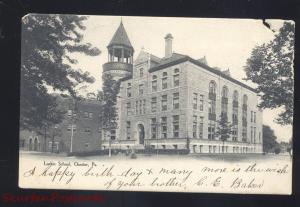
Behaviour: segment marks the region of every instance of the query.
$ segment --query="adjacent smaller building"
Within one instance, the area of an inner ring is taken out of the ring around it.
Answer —
[[[61,153],[59,152],[72,153],[82,153],[95,151],[101,149],[101,118],[100,114],[101,110],[101,103],[95,99],[87,99],[76,101],[69,97],[65,97],[57,95],[57,100],[59,105],[64,113],[64,117],[61,123],[51,127],[45,131],[44,129],[28,131],[30,130],[20,130],[20,149],[28,151],[51,152]]]

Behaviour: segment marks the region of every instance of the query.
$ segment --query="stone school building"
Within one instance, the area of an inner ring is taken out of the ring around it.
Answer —
[[[108,62],[103,65],[103,74],[109,73],[117,80],[121,80],[121,87],[118,102],[119,121],[118,130],[102,134],[102,150],[111,147],[125,149],[133,148],[143,149],[147,146],[156,149],[184,149],[188,147],[191,153],[262,153],[262,111],[257,107],[258,101],[258,95],[254,89],[231,77],[229,70],[223,71],[218,68],[213,68],[209,66],[205,58],[195,59],[183,54],[174,53],[172,49],[173,37],[170,33],[165,36],[165,56],[161,58],[142,50],[133,62],[134,49],[131,44],[122,22],[108,45]],[[233,124],[231,137],[223,143],[216,134],[218,121],[222,115],[227,117],[228,122]]]

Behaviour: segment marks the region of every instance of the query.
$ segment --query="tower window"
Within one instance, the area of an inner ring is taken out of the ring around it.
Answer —
[[[127,97],[131,97],[131,83],[128,83],[127,88]]]
[[[143,84],[140,84],[139,87],[139,95],[143,95],[144,90],[143,89]]]
[[[140,68],[139,73],[140,77],[143,77],[144,75],[144,69],[142,68]]]

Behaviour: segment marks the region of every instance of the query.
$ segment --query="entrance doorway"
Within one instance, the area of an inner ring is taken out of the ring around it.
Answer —
[[[144,125],[142,124],[138,124],[138,132],[139,144],[145,145],[144,144],[144,140],[145,134]]]

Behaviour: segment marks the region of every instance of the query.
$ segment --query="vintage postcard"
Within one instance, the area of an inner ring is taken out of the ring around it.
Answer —
[[[22,55],[21,68],[19,186],[23,188],[67,189],[86,189],[132,191],[234,193],[245,194],[292,194],[292,139],[294,84],[294,71],[293,67],[294,51],[295,22],[287,20],[189,18],[98,16],[43,14],[28,14],[22,18]]]

